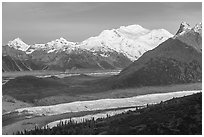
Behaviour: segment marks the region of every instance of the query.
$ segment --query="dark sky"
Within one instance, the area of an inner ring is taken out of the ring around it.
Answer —
[[[129,3],[120,2],[114,3],[103,2],[105,3],[93,3],[89,2],[83,3],[72,3],[68,2],[64,3],[48,3],[44,2],[36,3],[31,2],[27,3],[17,2],[19,3],[5,3],[4,1],[3,6],[3,44],[6,44],[8,41],[18,37],[28,44],[40,43],[44,43],[58,38],[63,37],[69,41],[78,42],[82,41],[92,36],[97,36],[102,30],[107,29],[118,28],[119,26],[123,26],[135,24],[139,24],[145,28],[150,29],[164,28],[173,34],[175,34],[179,26],[182,21],[186,21],[193,26],[197,23],[202,21],[202,2],[192,3],[151,3],[147,2],[143,3],[136,2],[132,3],[128,2]]]

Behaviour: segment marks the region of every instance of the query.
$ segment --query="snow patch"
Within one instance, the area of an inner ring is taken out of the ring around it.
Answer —
[[[56,51],[56,49],[52,49],[48,51],[47,52],[47,53],[51,53],[55,51]]]
[[[105,54],[99,54],[103,57],[109,57],[111,55]]]

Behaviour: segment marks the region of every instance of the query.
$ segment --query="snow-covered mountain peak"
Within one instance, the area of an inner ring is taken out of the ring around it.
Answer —
[[[117,29],[105,30],[101,32],[98,36],[92,37],[84,41],[80,44],[80,48],[90,50],[94,52],[97,51],[110,52],[115,51],[119,53],[121,53],[133,61],[137,59],[145,52],[152,49],[169,38],[173,36],[172,34],[167,31],[163,29],[161,29],[149,30],[144,28],[139,25],[131,25],[129,26],[121,26],[121,27]]]
[[[56,43],[61,43],[66,45],[69,44],[73,44],[74,42],[67,41],[65,38],[61,37],[55,40]]]
[[[12,41],[9,41],[7,45],[18,50],[25,51],[30,47],[30,46],[23,42],[20,38],[17,38]]]
[[[189,24],[185,23],[181,23],[180,27],[175,36],[174,37],[174,38],[181,37],[187,37],[187,33],[188,34],[192,33],[190,34],[197,33],[201,35],[202,35],[202,23],[200,23],[196,24],[192,29]]]
[[[190,24],[186,22],[182,21],[184,22],[181,22],[180,26],[182,26],[184,28],[190,28]]]
[[[202,34],[202,22],[201,22],[197,24],[192,28],[195,32],[196,32],[200,34]]]
[[[147,29],[142,27],[143,26],[137,25],[131,25],[127,26],[121,26],[120,28],[116,29],[117,34],[122,35],[122,36],[127,38],[130,39],[136,39],[142,35],[144,35],[150,32],[151,31]]]
[[[57,39],[52,41],[45,44],[45,48],[43,48],[47,50],[47,53],[50,53],[56,51],[56,52],[61,51],[69,51],[69,52],[77,48],[76,45],[76,44],[77,43],[68,41],[64,38],[61,37]]]
[[[67,40],[65,38],[61,37],[56,39],[57,40],[61,40],[59,39],[63,40]]]
[[[180,33],[179,33],[172,38],[177,39],[188,45],[189,45],[195,48],[199,51],[201,51],[202,47],[202,23],[200,23],[196,24],[193,28],[188,27],[187,29]]]
[[[127,26],[122,26],[116,29],[106,30],[102,31],[99,35],[98,37],[102,38],[107,37],[120,37],[126,35],[127,37],[127,35],[131,36],[132,35],[136,36],[145,34],[146,33],[150,32],[150,30],[146,29],[139,25],[131,25]]]
[[[16,38],[12,41],[16,41],[23,42],[19,37],[17,38]]]
[[[190,30],[191,28],[189,24],[185,22],[182,22],[180,25],[179,29],[176,34],[175,36],[181,35]]]
[[[57,39],[49,42],[45,44],[37,44],[31,45],[31,46],[26,52],[27,54],[31,54],[32,52],[36,50],[40,50],[47,51],[47,53],[48,53],[56,51],[64,51],[70,49],[74,48],[72,47],[76,45],[76,43],[68,41],[65,38],[61,37]]]
[[[65,46],[68,46],[76,44],[73,42],[68,41],[65,39],[61,37],[62,38],[57,39],[47,43],[46,45],[48,48],[52,48],[59,49]]]
[[[143,26],[137,25],[130,25],[128,26],[122,26],[118,29],[116,30],[119,32],[128,36],[129,34],[129,36],[133,35],[137,36],[145,34],[149,32],[150,30],[147,29],[142,27]]]

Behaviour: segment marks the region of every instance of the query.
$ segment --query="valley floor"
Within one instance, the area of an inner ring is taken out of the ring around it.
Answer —
[[[140,87],[121,89],[107,89],[103,83],[97,84],[100,80],[120,72],[118,71],[105,72],[89,72],[73,76],[67,76],[67,74],[51,74],[46,74],[40,79],[32,76],[17,78],[13,78],[19,75],[4,77],[8,81],[3,86],[3,97],[2,104],[3,114],[2,119],[3,125],[2,134],[12,134],[18,131],[21,131],[25,129],[30,130],[36,127],[34,126],[42,127],[50,123],[60,120],[70,118],[84,117],[96,115],[97,116],[101,116],[107,113],[116,114],[120,112],[121,113],[129,109],[135,109],[136,106],[143,106],[149,103],[157,103],[177,96],[175,93],[179,91],[187,91],[179,95],[188,95],[202,90],[202,83],[179,84],[175,85],[146,87]],[[156,97],[154,96],[162,93],[163,97]],[[143,99],[138,100],[138,97],[142,97],[144,95]],[[66,104],[71,106],[66,109]],[[95,100],[100,100],[103,102],[99,102]],[[75,103],[74,107],[70,105]],[[56,105],[51,107],[50,105]],[[76,110],[76,104],[78,107]],[[65,105],[65,108],[61,107]],[[33,74],[35,76],[39,75]],[[9,78],[12,78],[10,81]]]
[[[121,70],[122,69],[118,69],[112,70],[114,69],[98,70],[84,70],[80,69],[78,70],[73,70],[62,72],[64,71],[51,71],[51,70],[49,71],[45,70],[47,71],[40,70],[36,71],[38,70],[32,71],[23,71],[7,72],[2,72],[2,77],[5,78],[12,78],[22,76],[28,76],[26,75],[33,76],[49,76],[53,75],[51,76],[57,75],[55,76],[63,74],[65,75],[72,74],[82,74],[95,73],[99,73],[114,72],[118,72],[118,74]]]
[[[136,96],[141,95],[159,93],[165,93],[179,91],[198,90],[202,90],[202,83],[194,83],[190,84],[182,84],[165,86],[151,87],[132,88],[126,89],[120,89],[104,91],[103,92],[91,93],[86,94],[82,93],[75,95],[71,95],[67,94],[52,96],[47,97],[37,100],[37,102],[35,104],[26,102],[19,100],[16,99],[7,95],[5,95],[3,96],[2,105],[3,113],[4,113],[15,110],[16,109],[28,107],[33,106],[41,106],[54,105],[63,103],[67,103],[77,101],[88,101],[93,100],[111,98],[109,99],[120,98],[124,98]]]

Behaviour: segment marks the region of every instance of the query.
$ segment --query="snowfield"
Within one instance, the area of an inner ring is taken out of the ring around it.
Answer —
[[[87,101],[78,101],[69,103],[65,103],[61,104],[48,106],[30,107],[18,109],[16,111],[20,113],[25,113],[42,116],[46,116],[57,115],[65,113],[73,112],[92,111],[99,110],[112,109],[117,108],[128,107],[141,106],[149,104],[159,103],[162,101],[168,100],[173,98],[174,97],[180,97],[193,94],[193,93],[197,93],[202,91],[200,90],[194,90],[192,91],[182,91],[166,93],[152,94],[143,95],[132,97],[127,98],[107,99],[103,99]]]

